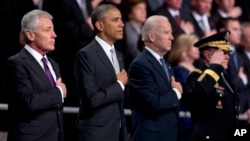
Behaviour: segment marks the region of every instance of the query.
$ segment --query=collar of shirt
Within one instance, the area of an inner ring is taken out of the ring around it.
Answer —
[[[161,58],[163,58],[163,56],[161,56],[153,50],[150,48],[146,46],[145,45],[145,49],[151,53],[160,64],[161,64],[160,59]]]
[[[172,17],[179,16],[180,16],[180,14],[179,10],[175,10],[170,8],[167,8],[170,13],[172,16]]]
[[[224,18],[230,17],[229,16],[229,15],[223,11],[219,9],[217,10],[219,14],[219,15],[223,17]]]
[[[109,44],[99,37],[97,36],[95,36],[95,39],[100,45],[103,49],[106,54],[112,63],[112,61],[110,49],[115,47],[113,46],[115,45],[110,46]]]
[[[203,22],[205,18],[206,20],[206,15],[199,15],[196,11],[192,11],[192,13],[196,21],[197,21],[203,20]]]
[[[30,46],[26,44],[24,47],[35,59],[40,65],[43,69],[44,68],[43,63],[41,60],[43,56],[35,50],[30,47]],[[44,57],[48,60],[47,63],[48,66],[52,74],[52,75],[56,81],[55,77],[56,79],[56,75],[51,64],[48,59],[46,55]]]
[[[204,23],[207,30],[210,30],[210,24],[209,26],[208,16],[206,15],[199,15],[197,12],[193,11],[192,12],[192,13],[196,21],[198,22],[202,20],[203,20]]]
[[[43,56],[35,50],[30,47],[30,46],[26,44],[24,47],[37,61],[38,63],[39,61],[39,64],[43,67],[42,61],[41,60]],[[47,56],[45,55],[44,57],[48,60]]]
[[[235,46],[229,45],[230,49],[231,49],[231,53],[235,52],[236,50]]]

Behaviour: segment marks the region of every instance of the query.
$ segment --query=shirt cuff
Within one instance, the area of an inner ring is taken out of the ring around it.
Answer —
[[[248,81],[246,77],[240,76],[241,80],[242,80],[244,85],[247,85]]]
[[[178,100],[180,100],[182,96],[178,89],[177,88],[173,88],[173,89],[175,92],[177,96]]]
[[[124,91],[125,87],[121,81],[119,80],[116,81],[120,84],[120,85],[123,91]]]
[[[59,88],[61,94],[62,100],[62,102],[64,102],[64,98],[62,89],[58,86],[56,87]]]

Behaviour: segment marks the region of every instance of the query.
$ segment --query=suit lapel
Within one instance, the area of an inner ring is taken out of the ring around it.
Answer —
[[[109,59],[108,57],[100,45],[97,41],[94,41],[94,43],[93,47],[97,53],[97,55],[99,59],[106,67],[112,76],[116,78],[116,74],[112,64]],[[120,64],[120,60],[122,60],[118,58],[119,66]]]
[[[30,69],[34,71],[35,75],[36,73],[38,78],[39,76],[41,81],[42,80],[44,84],[48,84],[48,86],[51,86],[48,78],[43,69],[33,56],[25,49],[22,49],[20,53],[24,61]]]
[[[151,67],[162,76],[162,79],[163,77],[165,81],[169,86],[170,84],[170,83],[161,65],[157,59],[149,52],[145,50],[144,53],[145,53],[149,63],[153,66]],[[170,74],[169,72],[169,76],[171,76]]]

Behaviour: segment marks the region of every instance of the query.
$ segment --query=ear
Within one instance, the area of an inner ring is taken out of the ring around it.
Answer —
[[[104,27],[103,22],[99,21],[98,20],[95,24],[95,26],[98,30],[99,31],[103,31]]]
[[[148,37],[149,42],[154,42],[155,40],[155,36],[153,32],[151,31],[149,31],[147,35]]]
[[[33,41],[35,39],[35,35],[31,30],[27,30],[25,33],[26,36],[28,40]]]

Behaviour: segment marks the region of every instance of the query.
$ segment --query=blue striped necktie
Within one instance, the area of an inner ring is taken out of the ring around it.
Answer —
[[[169,76],[169,72],[165,61],[163,58],[160,58],[160,61],[163,69],[168,80],[170,80]]]

